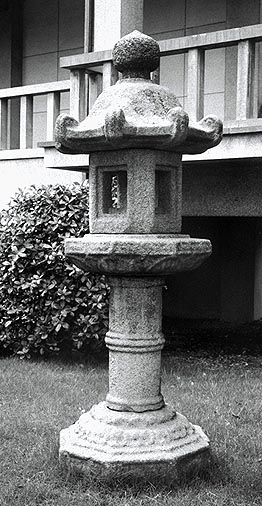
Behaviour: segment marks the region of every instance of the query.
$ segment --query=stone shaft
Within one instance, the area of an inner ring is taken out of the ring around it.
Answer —
[[[162,309],[162,294],[163,280],[159,278],[149,278],[113,277],[108,280],[110,285],[109,328],[106,338],[106,343],[109,350],[109,392],[106,399],[108,407],[112,410],[141,412],[159,409],[165,405],[160,389],[161,373],[161,350],[164,344],[164,339],[161,331]]]

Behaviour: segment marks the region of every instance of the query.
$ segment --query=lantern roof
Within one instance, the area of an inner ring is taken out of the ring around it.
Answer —
[[[150,80],[150,75],[160,64],[160,49],[158,43],[150,37],[138,31],[134,31],[121,39],[115,44],[112,55],[113,65],[122,75],[117,83],[103,91],[99,96],[89,114],[82,122],[77,122],[73,117],[61,113],[56,122],[55,133],[56,148],[60,151],[66,153],[90,153],[96,151],[103,151],[132,148],[144,148],[159,149],[181,153],[201,153],[218,144],[222,138],[222,122],[215,116],[208,116],[195,123],[191,123],[187,113],[183,109],[179,101],[171,90],[155,83]]]

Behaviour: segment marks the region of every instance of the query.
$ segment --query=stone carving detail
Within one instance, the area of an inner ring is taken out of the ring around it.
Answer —
[[[191,448],[203,450],[203,447],[208,447],[208,439],[199,427],[191,424],[183,415],[175,412],[173,408],[166,406],[158,411],[143,413],[130,413],[108,410],[106,404],[102,402],[92,408],[89,412],[82,415],[78,421],[67,430],[66,437],[66,447],[68,452],[68,437],[69,439],[72,453],[77,456],[81,456],[84,449],[85,458],[94,458],[99,461],[108,462],[122,462],[127,461],[132,463],[151,462],[163,460],[170,461],[181,458],[189,453]],[[60,448],[63,453],[63,432],[62,430]]]
[[[165,341],[162,332],[157,335],[151,336],[146,336],[140,335],[138,340],[137,335],[133,336],[127,333],[123,334],[108,331],[106,335],[105,341],[108,348],[112,350],[117,351],[135,353],[149,352],[153,351],[158,352],[163,348]]]

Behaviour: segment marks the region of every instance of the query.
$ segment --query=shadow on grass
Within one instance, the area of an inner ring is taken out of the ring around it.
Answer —
[[[172,319],[164,316],[163,321],[163,330],[166,340],[165,350],[171,354],[177,354],[191,352],[198,354],[206,353],[210,356],[247,354],[252,356],[262,355],[262,342],[261,338],[262,328],[262,320],[254,321],[242,324],[211,320],[200,320]]]
[[[104,466],[96,463],[92,463],[85,465],[85,469],[81,471],[81,463],[78,468],[77,463],[72,469],[59,467],[61,475],[66,482],[70,486],[80,485],[83,489],[90,488],[99,490],[102,488],[108,492],[119,492],[128,490],[133,495],[145,492],[145,490],[154,490],[157,488],[158,492],[165,493],[193,487],[200,484],[222,486],[228,482],[230,473],[226,463],[222,460],[220,460],[209,451],[205,459],[185,459],[181,460],[178,465],[172,464],[153,464],[144,466],[139,463],[133,466],[113,465]]]
[[[66,480],[66,486],[74,489],[76,487],[84,492],[88,490],[101,497],[114,496],[115,498],[128,497],[136,497],[145,496],[149,499],[157,494],[160,497],[168,497],[170,493],[174,495],[178,493],[187,496],[187,494],[196,494],[201,490],[213,490],[224,497],[228,497],[229,491],[242,500],[253,501],[254,506],[261,504],[261,484],[258,478],[254,481],[254,477],[250,476],[244,482],[236,476],[233,469],[230,469],[226,461],[210,452],[208,457],[204,462],[202,466],[179,466],[178,469],[171,465],[168,471],[165,465],[162,471],[153,467],[150,472],[142,467],[137,466],[137,472],[132,474],[129,469],[108,467],[108,469],[92,464],[89,469],[89,473],[73,470],[69,473],[60,468],[61,479]]]

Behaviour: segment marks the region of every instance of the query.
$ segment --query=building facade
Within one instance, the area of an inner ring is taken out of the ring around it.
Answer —
[[[196,271],[181,274],[172,279],[165,294],[165,313],[169,316],[218,319],[229,321],[248,321],[262,317],[262,75],[261,54],[262,28],[262,0],[250,0],[248,5],[242,0],[82,0],[3,0],[0,4],[0,120],[0,206],[5,205],[18,187],[54,182],[82,181],[88,169],[88,157],[81,155],[63,155],[55,151],[53,140],[53,126],[59,112],[69,112],[77,119],[83,119],[99,93],[118,78],[111,64],[111,50],[115,42],[123,35],[137,28],[158,40],[161,48],[161,65],[153,78],[172,89],[191,118],[198,120],[206,114],[217,114],[224,122],[224,138],[220,145],[201,155],[183,157],[183,232],[193,236],[210,238],[213,245],[213,256]]]

